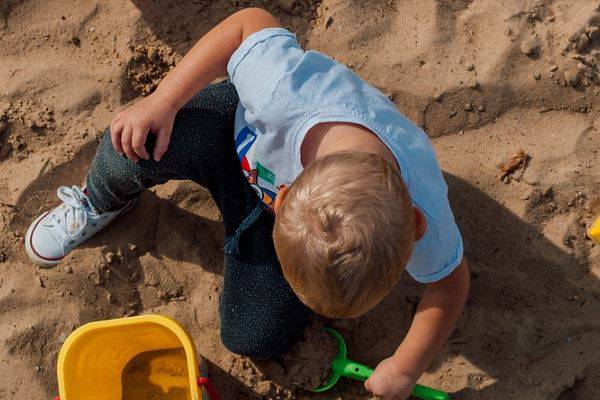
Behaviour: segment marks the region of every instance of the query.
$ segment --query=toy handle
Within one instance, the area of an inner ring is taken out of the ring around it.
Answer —
[[[203,387],[207,392],[211,400],[221,400],[219,393],[216,390],[209,379],[205,377],[200,377],[196,380],[198,385]]]
[[[449,395],[445,392],[428,387],[416,384],[412,392],[412,396],[425,400],[449,400]]]
[[[332,363],[332,369],[342,375],[356,380],[365,381],[372,375],[373,369],[364,365],[358,363],[347,359],[335,358]]]
[[[372,374],[374,370],[371,368],[347,359],[334,359],[332,366],[335,371],[339,371],[341,375],[354,379],[362,381],[366,381]],[[449,400],[449,395],[445,392],[421,385],[416,384],[412,392],[412,396],[416,397],[423,400]]]

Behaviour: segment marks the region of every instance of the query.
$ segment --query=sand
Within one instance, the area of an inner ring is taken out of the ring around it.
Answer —
[[[598,80],[600,2],[587,0],[375,0],[271,1],[179,0],[60,0],[1,0],[0,5],[0,347],[0,399],[50,398],[57,393],[55,361],[62,343],[74,328],[89,321],[146,313],[164,313],[179,319],[192,335],[224,399],[285,398],[369,399],[359,383],[343,380],[334,391],[318,397],[292,388],[277,390],[276,376],[251,372],[283,369],[283,360],[258,364],[230,354],[219,344],[217,306],[221,283],[223,234],[217,210],[206,192],[189,182],[171,182],[143,195],[137,207],[116,224],[69,255],[59,268],[42,271],[28,262],[21,239],[34,215],[57,203],[54,193],[58,185],[81,183],[103,129],[118,110],[153,89],[160,78],[199,37],[224,16],[245,5],[262,5],[273,11],[310,48],[322,51],[345,63],[389,96],[401,110],[427,132],[437,150],[473,274],[469,303],[453,334],[420,381],[464,399],[549,399],[576,400],[596,398],[600,383],[600,249],[585,238],[585,228],[600,211],[600,102]],[[406,332],[422,288],[405,276],[390,296],[368,315],[339,324],[353,359],[372,366],[393,352]],[[516,166],[509,179],[500,180],[503,170],[520,151],[529,156],[526,168]],[[249,379],[230,373],[232,364],[247,365]]]
[[[337,344],[333,338],[323,330],[323,323],[317,319],[305,330],[304,335],[288,352],[275,360],[269,361],[253,361],[231,356],[226,365],[226,372],[247,385],[256,387],[256,394],[262,397],[271,398],[289,399],[306,396],[310,390],[324,385],[332,373],[330,365],[337,353]]]
[[[226,373],[248,386],[254,386],[256,395],[263,398],[283,399],[310,398],[310,390],[321,386],[326,383],[331,373],[331,363],[337,353],[337,345],[334,339],[322,329],[324,324],[320,321],[313,321],[297,344],[292,347],[289,352],[274,360],[268,361],[251,360],[240,358],[236,356],[230,356],[225,365]]]
[[[332,373],[331,364],[338,352],[337,342],[330,334],[323,330],[323,323],[314,323],[304,331],[304,336],[283,358],[287,379],[290,383],[302,389],[308,390],[316,388],[325,384]]]
[[[122,400],[190,400],[189,379],[185,352],[181,349],[168,349],[141,353],[134,357],[125,367],[122,374]]]

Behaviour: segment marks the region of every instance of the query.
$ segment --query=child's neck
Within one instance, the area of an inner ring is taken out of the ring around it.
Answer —
[[[399,170],[397,162],[393,154],[389,149],[373,132],[362,126],[355,124],[334,122],[317,124],[308,131],[301,146],[301,160],[304,167],[319,158],[336,151],[349,150],[366,152],[375,154],[391,162]]]

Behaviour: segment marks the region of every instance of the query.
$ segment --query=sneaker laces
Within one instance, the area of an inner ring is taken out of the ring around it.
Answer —
[[[88,214],[96,214],[90,204],[88,198],[82,190],[76,186],[69,187],[65,186],[61,186],[57,191],[57,196],[63,203],[56,212],[52,214],[51,218],[64,233],[66,237],[73,238],[80,234],[86,226],[88,218]]]

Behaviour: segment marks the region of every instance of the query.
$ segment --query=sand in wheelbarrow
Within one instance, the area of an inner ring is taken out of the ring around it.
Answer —
[[[185,352],[181,349],[170,349],[140,353],[128,363],[123,371],[122,376],[123,400],[188,400],[190,396]],[[173,386],[170,387],[162,387],[156,384],[156,377],[161,375],[168,377],[167,381]]]

